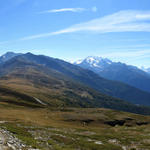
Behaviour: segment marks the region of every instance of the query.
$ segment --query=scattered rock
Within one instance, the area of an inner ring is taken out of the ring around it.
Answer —
[[[96,141],[95,144],[100,144],[98,145],[104,144],[100,141]]]
[[[116,139],[111,139],[110,138],[109,143],[118,143],[118,140]]]
[[[11,133],[5,129],[0,129],[0,150],[4,150],[8,149],[15,150],[21,150],[27,146],[23,143],[23,142],[18,139]]]

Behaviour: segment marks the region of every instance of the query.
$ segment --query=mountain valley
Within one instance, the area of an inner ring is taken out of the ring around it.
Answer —
[[[20,92],[30,97],[30,102],[37,103],[35,98],[39,99],[45,103],[49,106],[61,107],[65,107],[69,106],[74,107],[103,107],[115,109],[144,114],[148,114],[149,110],[148,107],[133,105],[136,104],[146,105],[144,106],[150,105],[149,98],[150,94],[127,85],[117,82],[110,81],[100,77],[96,74],[90,71],[81,68],[58,59],[51,58],[46,56],[39,56],[27,53],[15,57],[11,59],[4,63],[0,63],[0,84],[4,87]],[[3,102],[5,98],[2,94]],[[9,102],[8,97],[7,98],[7,102]],[[14,101],[19,104],[18,101]],[[124,94],[125,96],[120,97]],[[107,96],[107,94],[111,96]],[[124,100],[120,100],[120,98]],[[112,98],[117,97],[119,98]]]
[[[20,54],[16,56],[15,55],[6,61],[0,63],[0,122],[0,137],[3,141],[0,141],[0,147],[2,150],[8,149],[19,150],[17,149],[28,150],[75,150],[79,149],[84,150],[123,150],[140,149],[147,150],[150,146],[149,130],[150,128],[150,107],[148,107],[149,103],[149,93],[120,82],[113,81],[105,79],[93,72],[71,64],[59,59],[57,59],[41,55],[36,55],[29,53],[25,54]],[[129,93],[130,98],[134,100],[116,98],[116,95],[112,97],[112,93],[117,94],[113,91],[120,92],[119,95]]]

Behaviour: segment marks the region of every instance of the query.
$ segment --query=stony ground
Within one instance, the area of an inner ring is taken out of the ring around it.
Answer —
[[[22,149],[26,147],[26,145],[25,145],[18,139],[14,136],[12,135],[14,134],[12,134],[6,130],[2,129],[0,129],[0,150],[17,150]]]
[[[10,109],[0,110],[0,150],[150,150],[150,116],[143,116],[115,111],[102,109],[74,109],[61,111],[36,110]]]
[[[8,124],[5,123],[0,130],[0,150],[149,150],[150,148],[150,127],[147,128],[146,126],[138,127],[113,127],[107,128],[109,129],[104,128],[93,130],[89,129],[88,126],[81,129],[77,128],[61,128],[47,127],[29,126],[18,123],[15,126],[13,122]],[[143,133],[144,134],[139,134],[139,133]]]
[[[39,150],[37,149],[32,148],[32,146],[28,145],[25,144],[25,143],[15,136],[15,134],[10,132],[4,127],[0,128],[0,150]],[[3,124],[7,123],[5,121],[1,121],[0,124],[3,126],[2,124],[5,123]]]

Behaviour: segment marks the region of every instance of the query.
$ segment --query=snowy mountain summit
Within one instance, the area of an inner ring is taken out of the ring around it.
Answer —
[[[117,81],[125,83],[145,91],[148,92],[150,92],[150,74],[148,74],[148,69],[143,71],[143,68],[142,70],[135,66],[125,64],[125,63],[118,62],[114,62],[106,58],[104,58],[96,56],[90,56],[82,60],[78,61],[74,63],[74,64],[79,66],[85,69],[88,69],[96,73],[100,76],[109,80]]]
[[[94,68],[92,67],[96,68],[100,68],[99,69],[107,66],[113,63],[112,61],[106,58],[104,58],[97,56],[88,56],[88,57],[82,60],[77,60],[79,61],[74,62],[74,64],[79,65],[85,68],[92,68],[90,67]]]

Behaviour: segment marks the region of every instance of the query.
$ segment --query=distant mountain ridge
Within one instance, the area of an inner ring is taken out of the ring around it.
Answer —
[[[7,61],[16,56],[18,56],[22,54],[20,53],[8,52],[4,54],[5,55],[0,56],[0,63],[3,63]]]
[[[0,67],[0,73],[4,74],[5,72],[9,72],[11,69],[11,64],[15,64],[20,66],[22,64],[21,62],[16,64],[16,60],[20,60],[20,61],[24,60],[24,62],[30,62],[32,66],[32,64],[36,64],[44,66],[46,68],[52,69],[62,74],[67,78],[77,81],[101,92],[102,93],[107,94],[107,95],[123,99],[135,104],[150,105],[150,100],[149,102],[150,96],[150,94],[146,92],[141,91],[131,86],[129,86],[120,82],[113,81],[107,80],[101,77],[92,71],[84,69],[82,69],[82,68],[59,59],[57,59],[50,57],[42,55],[35,55],[31,53],[27,53],[27,54],[20,55],[13,58],[9,61],[6,62],[3,66],[4,67]],[[2,68],[2,72],[1,70]],[[142,98],[142,102],[141,100]]]
[[[113,62],[110,60],[106,58],[98,57],[93,56],[95,57],[90,56],[81,61],[82,60],[73,63],[83,68],[91,70],[100,75],[100,76],[110,80],[119,81],[135,87],[145,91],[150,92],[150,75],[146,72],[134,66],[128,65],[124,64],[126,63],[117,62]]]
[[[14,92],[6,92],[12,95],[3,97],[3,93],[0,92],[0,102],[11,103],[19,105],[29,105],[32,107],[36,107],[36,103],[35,99],[39,99],[42,103],[46,103],[48,107],[49,106],[62,107],[66,106],[71,107],[101,107],[114,109],[143,114],[150,114],[150,108],[132,104],[133,103],[137,104],[150,105],[149,100],[150,94],[139,90],[124,84],[118,82],[114,82],[101,78],[96,74],[91,71],[84,69],[61,60],[41,55],[36,55],[29,53],[17,56],[16,56],[9,60],[4,63],[0,64],[0,82],[1,86],[6,86],[8,90],[9,88],[18,92],[14,96]],[[130,103],[104,94],[102,93],[107,93],[117,95],[124,96],[124,94]],[[28,97],[34,101],[30,104],[26,98],[20,101],[21,96],[18,97],[18,93],[19,95],[26,94],[22,97]],[[37,103],[37,104],[39,108],[40,103]]]
[[[150,67],[146,68],[147,67],[141,67],[141,71],[142,70],[148,73],[149,75],[150,73]]]
[[[122,82],[108,80],[101,77],[97,74],[92,71],[88,70],[82,68],[59,59],[57,59],[50,57],[42,55],[35,55],[31,53],[26,53],[28,54],[24,54],[16,56],[11,59],[0,65],[0,76],[2,76],[6,74],[9,74],[9,72],[14,70],[12,65],[16,66],[17,68],[27,63],[32,65],[30,66],[38,65],[42,66],[48,69],[51,69],[56,72],[60,73],[66,78],[70,80],[73,80],[90,87],[97,90],[102,93],[111,96],[126,100],[132,103],[137,104],[146,105],[150,105],[150,100],[149,102],[150,97],[150,93],[145,92],[133,87],[126,84],[120,83]],[[112,62],[106,59],[107,62],[111,63]],[[104,61],[104,65],[106,64]],[[19,64],[18,62],[19,59]]]
[[[148,72],[150,75],[150,68],[147,68],[146,72],[147,70],[147,74]]]

